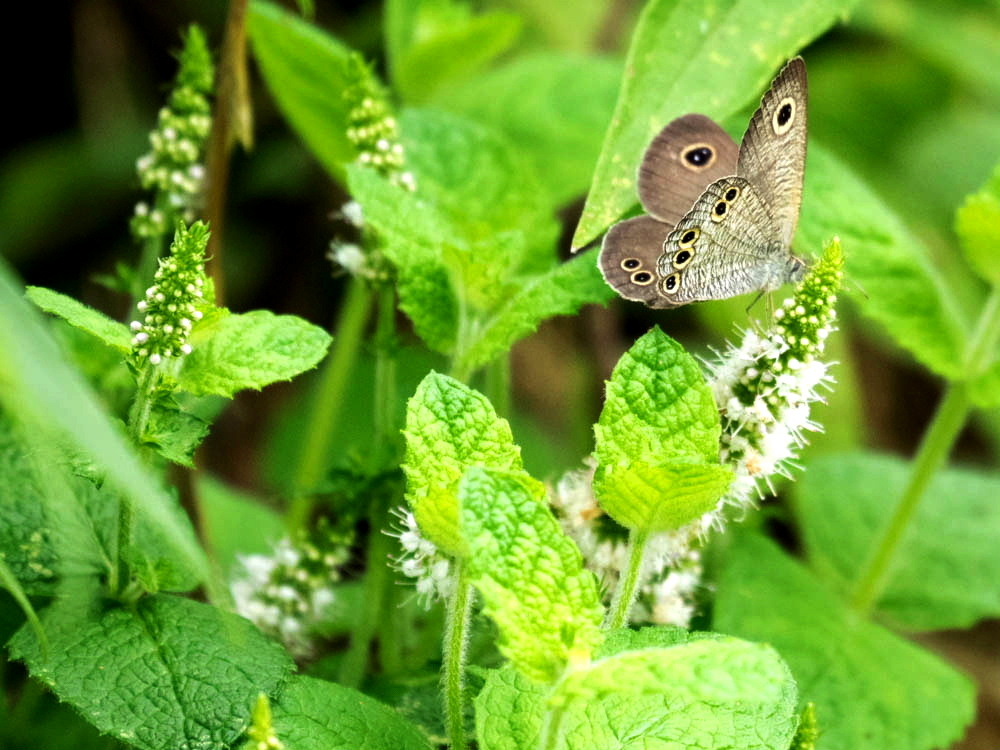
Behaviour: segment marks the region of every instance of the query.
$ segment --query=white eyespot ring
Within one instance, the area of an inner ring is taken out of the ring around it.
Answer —
[[[638,258],[628,257],[630,258],[625,258],[619,263],[622,269],[628,272],[633,272],[639,270],[642,266],[641,262]]]
[[[790,130],[796,121],[797,109],[796,103],[794,97],[785,97],[779,102],[772,115],[771,122],[772,128],[776,135],[784,135]]]
[[[640,270],[631,274],[630,279],[632,283],[641,286],[646,286],[652,283],[655,279],[654,275],[648,271]]]
[[[713,222],[718,223],[724,220],[728,214],[729,202],[724,199],[721,199],[716,202],[711,210],[710,216]]]
[[[694,257],[694,253],[691,249],[683,248],[675,253],[672,259],[673,268],[676,270],[680,270],[686,267],[691,262]]]

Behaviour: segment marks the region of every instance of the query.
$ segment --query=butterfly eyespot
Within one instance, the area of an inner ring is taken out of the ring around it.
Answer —
[[[673,256],[673,263],[674,267],[679,270],[685,267],[690,262],[693,257],[693,253],[686,249],[682,249]]]
[[[791,97],[785,97],[779,104],[772,117],[772,128],[777,135],[782,135],[788,132],[791,128],[795,121],[796,109],[795,100]]]
[[[679,289],[680,283],[680,274],[676,273],[672,273],[663,280],[661,284],[662,291],[667,294],[676,294]]]
[[[700,235],[700,229],[696,228],[691,228],[682,235],[678,243],[680,248],[688,248],[693,246]]]
[[[712,212],[711,217],[714,222],[718,222],[722,221],[727,211],[728,207],[727,201],[723,200],[719,200],[715,205]]]
[[[633,283],[641,286],[645,286],[653,282],[654,277],[649,271],[638,271],[633,273],[630,278]]]
[[[740,192],[737,187],[730,187],[726,192],[724,196],[725,200],[730,202],[734,201],[738,197]]]
[[[636,258],[626,258],[621,261],[621,266],[624,270],[629,271],[633,271],[641,267],[641,261]]]
[[[703,143],[700,143],[689,146],[681,152],[682,162],[687,168],[700,171],[708,168],[714,163],[716,155],[715,150],[707,144]]]

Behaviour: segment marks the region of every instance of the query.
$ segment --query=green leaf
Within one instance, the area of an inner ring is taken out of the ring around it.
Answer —
[[[231,398],[238,391],[251,388],[258,389],[277,381],[288,380],[316,366],[326,353],[332,337],[318,327],[294,315],[276,315],[265,309],[242,314],[221,314],[201,321],[189,338],[194,351],[185,357],[179,377],[179,387],[196,395],[220,395]]]
[[[441,106],[498,129],[529,158],[554,205],[562,205],[585,192],[588,187],[617,95],[622,66],[620,61],[602,57],[541,52],[517,58],[507,65],[477,76],[437,103]]]
[[[587,659],[601,640],[600,627],[604,612],[594,574],[585,570],[579,548],[565,535],[549,507],[544,487],[526,475],[473,467],[466,472],[460,490],[462,534],[470,552],[465,563],[469,577],[484,599],[484,612],[496,622],[500,631],[498,647],[520,672],[539,682],[552,683],[561,675],[567,664]]]
[[[393,80],[402,97],[412,103],[426,102],[447,88],[470,77],[512,46],[521,31],[521,20],[517,15],[503,11],[492,11],[472,16],[469,5],[448,0],[420,0],[415,14],[411,12],[410,17],[415,22],[407,44],[394,46]]]
[[[43,287],[28,286],[26,292],[28,298],[44,311],[62,318],[75,327],[84,330],[118,351],[125,353],[131,350],[131,334],[127,326],[109,318],[102,313],[68,296]]]
[[[956,214],[956,231],[960,238],[968,261],[978,275],[992,285],[1000,285],[1000,165],[998,165],[989,181],[979,192],[969,196]]]
[[[1000,616],[1000,560],[996,553],[996,540],[1000,535],[1000,475],[957,469],[944,469],[934,477],[916,513],[895,564],[893,579],[877,605],[879,612],[907,629],[930,630],[969,627],[981,618]],[[908,463],[892,456],[869,454],[841,454],[814,459],[797,486],[798,509],[810,560],[817,572],[839,590],[848,592],[878,535],[885,526],[912,472]]]
[[[617,521],[626,527],[650,531],[673,529],[711,509],[728,487],[732,473],[719,466],[720,421],[714,398],[697,362],[675,341],[654,327],[623,354],[608,383],[605,405],[595,429],[597,469],[594,484],[603,508]]]
[[[555,689],[549,703],[562,712],[558,748],[581,750],[588,748],[679,747],[712,749],[726,746],[746,750],[772,750],[789,746],[797,723],[797,689],[789,669],[772,647],[731,638],[700,639],[667,648],[653,648],[619,653],[570,672]]]
[[[795,0],[726,0],[712,5],[672,0],[653,0],[644,7],[630,45],[621,91],[600,155],[587,201],[573,240],[576,249],[589,243],[636,203],[635,180],[641,157],[654,135],[672,119],[697,111],[721,121],[757,97],[783,62],[841,18],[856,4],[856,0],[821,0],[804,4]]]
[[[110,423],[104,411],[77,371],[68,365],[34,308],[28,305],[10,278],[5,265],[0,264],[0,317],[6,324],[0,328],[0,372],[4,373],[4,386],[0,391],[0,400],[12,415],[29,427],[35,449],[39,450],[54,441],[78,451],[99,466],[109,484],[123,492],[133,504],[139,517],[145,516],[158,528],[173,551],[172,555],[187,568],[197,571],[199,580],[211,582],[204,553],[192,538],[189,527],[179,522],[173,510],[173,502],[126,444],[119,430]]]
[[[534,682],[510,665],[488,672],[485,684],[475,699],[476,737],[482,750],[519,750],[540,746],[540,737],[545,719],[546,709],[545,701],[550,689],[547,685]]]
[[[350,104],[342,94],[354,81],[350,74],[351,49],[323,31],[292,14],[270,3],[254,0],[250,6],[248,29],[254,53],[268,87],[285,117],[321,163],[335,179],[342,179],[345,165],[356,157],[356,150],[346,137]]]
[[[486,397],[449,376],[431,372],[422,381],[408,403],[405,428],[406,452],[403,466],[407,479],[406,497],[424,534],[439,547],[453,554],[463,554],[466,547],[459,530],[459,484],[467,469],[476,465],[517,472],[523,471],[519,448],[514,443],[508,422],[498,416]]]
[[[822,727],[820,750],[855,750],[862,747],[919,750],[946,747],[960,738],[975,713],[975,691],[971,681],[936,656],[878,626],[863,621],[820,585],[808,572],[765,538],[741,534],[732,547],[718,583],[714,626],[717,630],[772,643],[787,661],[803,691],[803,699],[815,702]]]
[[[969,381],[968,386],[969,395],[973,403],[980,408],[991,409],[1000,406],[1000,362],[996,362],[983,373]]]
[[[144,442],[154,444],[159,454],[168,460],[189,467],[194,467],[194,453],[209,433],[209,424],[203,420],[182,410],[178,406],[159,403],[152,409],[146,432],[142,437]]]
[[[279,513],[266,505],[263,501],[226,484],[208,474],[200,473],[196,477],[198,495],[200,499],[201,521],[200,529],[214,557],[228,574],[236,563],[239,555],[258,554],[270,554],[274,543],[287,533],[287,529]]]
[[[556,266],[544,273],[533,277],[502,305],[475,332],[472,343],[463,353],[459,361],[462,366],[473,369],[487,363],[512,347],[517,341],[535,331],[540,323],[553,316],[574,314],[583,304],[609,301],[615,294],[604,281],[596,265],[593,253],[586,253]]]
[[[273,727],[277,737],[285,747],[296,750],[430,750],[431,745],[416,727],[409,723],[391,708],[357,691],[331,682],[301,675],[292,677],[282,691],[277,701],[272,701]],[[257,750],[257,743],[249,740],[242,747],[246,750]]]
[[[832,236],[839,235],[845,248],[847,279],[856,281],[865,294],[857,302],[862,313],[881,324],[898,344],[909,351],[922,363],[934,372],[952,379],[964,377],[962,366],[966,331],[954,299],[931,263],[927,252],[877,196],[848,169],[827,151],[813,144],[810,148],[806,177],[805,195],[797,238],[797,246],[808,248],[824,247]]]
[[[617,522],[629,529],[640,529],[654,532],[675,530],[714,509],[735,478],[732,470],[717,464],[674,462],[651,463],[643,461],[635,461],[627,465],[595,474],[594,489],[603,506]]]
[[[203,603],[166,595],[143,597],[133,609],[115,608],[88,614],[75,607],[51,606],[42,618],[51,646],[45,659],[33,632],[23,627],[10,642],[11,654],[27,663],[33,675],[49,686],[62,700],[72,705],[99,729],[144,750],[213,749],[227,748],[248,726],[251,705],[258,693],[273,693],[294,669],[286,653],[244,619]]]

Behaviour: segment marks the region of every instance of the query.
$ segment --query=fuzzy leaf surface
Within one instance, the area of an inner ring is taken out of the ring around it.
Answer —
[[[171,462],[194,468],[194,453],[209,433],[209,424],[203,420],[182,410],[174,405],[158,404],[152,410],[147,430],[143,437],[144,441],[154,444],[159,454]]]
[[[356,158],[356,150],[346,137],[350,104],[343,94],[344,90],[355,82],[351,79],[349,61],[353,51],[338,40],[294,14],[270,3],[255,0],[251,3],[248,18],[248,29],[255,57],[270,91],[285,117],[323,166],[335,179],[343,180],[345,164]]]
[[[600,627],[604,612],[594,575],[584,568],[579,548],[567,537],[548,506],[544,486],[522,473],[513,474],[474,466],[465,473],[460,492],[462,534],[470,552],[465,564],[470,578],[483,597],[485,613],[495,621],[500,631],[499,648],[523,674],[538,682],[553,683],[571,661],[586,659],[601,640]]]
[[[763,537],[741,534],[732,547],[718,583],[713,629],[773,644],[787,661],[802,690],[804,700],[814,702],[823,729],[816,750],[855,750],[860,747],[924,749],[947,747],[959,739],[975,714],[975,688],[969,679],[935,655],[881,627],[861,620],[804,568]]]
[[[598,469],[594,481],[603,508],[617,521],[628,527],[656,531],[677,527],[670,524],[691,520],[710,508],[727,489],[726,470],[719,466],[720,421],[714,398],[697,362],[675,341],[654,327],[621,357],[607,384],[605,405],[595,429]]]
[[[421,732],[391,708],[356,690],[323,680],[296,674],[289,680],[277,701],[272,702],[273,724],[275,734],[285,747],[297,750],[430,750],[431,746]],[[248,740],[242,747],[246,750],[256,750],[257,744]]]
[[[498,416],[486,397],[451,377],[432,372],[423,379],[408,403],[405,429],[406,449],[403,467],[407,478],[406,497],[424,534],[439,547],[453,554],[463,554],[466,546],[460,532],[459,485],[467,469],[476,465],[516,472],[523,471],[520,450],[514,443],[508,422]]]
[[[222,750],[238,739],[249,723],[251,704],[259,692],[274,693],[295,667],[288,655],[247,621],[206,604],[163,594],[142,598],[132,611],[121,607],[85,615],[77,607],[49,607],[42,619],[51,645],[46,659],[31,629],[22,628],[9,643],[13,655],[27,663],[33,675],[50,687],[62,700],[68,702],[99,729],[143,750]]]
[[[983,618],[1000,616],[1000,559],[996,553],[996,541],[1000,536],[1000,474],[952,468],[939,471],[929,486],[897,558],[893,578],[877,606],[879,612],[903,628],[921,630],[966,628]],[[893,456],[870,454],[839,454],[813,460],[797,486],[798,508],[810,561],[819,574],[839,590],[849,591],[872,544],[888,520],[909,479],[910,464]]]
[[[25,296],[41,309],[48,313],[61,317],[73,326],[89,333],[111,347],[123,353],[130,351],[132,336],[127,326],[112,319],[100,312],[68,296],[44,287],[28,286]]]
[[[316,366],[326,353],[332,337],[322,329],[294,315],[276,315],[264,309],[241,314],[220,314],[206,319],[196,326],[190,339],[193,351],[185,357],[179,377],[179,387],[196,395],[218,395],[229,397],[244,389],[260,389],[274,382],[288,380]]]
[[[840,19],[856,4],[856,0],[818,0],[807,4],[791,0],[724,0],[710,4],[672,0],[655,0],[645,5],[631,40],[618,101],[601,150],[584,210],[573,240],[573,247],[581,248],[593,240],[637,202],[636,175],[643,154],[653,137],[672,119],[694,111],[721,121],[758,97],[781,66],[790,57]]]
[[[966,328],[955,301],[931,263],[927,252],[879,197],[828,151],[811,143],[806,174],[805,196],[796,243],[797,247],[816,248],[825,246],[831,237],[839,235],[845,248],[846,285],[849,290],[853,279],[864,291],[864,295],[854,296],[861,312],[881,325],[897,343],[935,373],[953,379],[964,377],[962,365],[966,336]]]

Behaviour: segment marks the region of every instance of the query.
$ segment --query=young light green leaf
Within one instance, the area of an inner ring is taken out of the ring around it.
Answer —
[[[26,297],[44,311],[62,318],[75,327],[84,330],[114,349],[124,353],[131,349],[131,334],[127,326],[111,319],[95,309],[81,303],[73,298],[43,287],[27,286]]]
[[[301,750],[431,750],[431,745],[418,729],[400,716],[396,711],[358,691],[324,680],[298,675],[290,679],[277,700],[272,702],[273,731],[285,748]],[[251,739],[242,745],[243,750],[258,750],[258,744]]]
[[[989,181],[980,191],[967,197],[966,201],[958,210],[956,217],[956,231],[962,242],[968,261],[978,275],[992,285],[1000,285],[1000,165],[998,165]]]
[[[546,699],[550,690],[548,686],[533,681],[510,664],[500,669],[490,670],[484,686],[475,698],[476,736],[482,750],[521,750],[538,746],[546,712]]]
[[[422,381],[408,403],[405,428],[406,450],[403,467],[407,478],[406,496],[423,533],[439,547],[453,554],[464,554],[467,549],[459,527],[459,484],[467,469],[476,465],[516,472],[523,471],[520,450],[514,443],[508,422],[498,416],[486,397],[449,376],[431,372]]]
[[[593,253],[586,253],[554,267],[543,274],[534,277],[523,286],[477,329],[473,343],[461,354],[460,365],[472,369],[487,363],[512,347],[515,342],[535,331],[540,323],[552,316],[574,314],[583,304],[605,302],[614,296],[614,292],[604,281],[596,265]]]
[[[797,239],[797,246],[811,248],[823,247],[832,236],[839,235],[850,252],[845,255],[848,282],[854,279],[865,294],[857,300],[862,313],[880,323],[898,343],[934,372],[949,378],[963,378],[962,364],[966,338],[965,329],[955,301],[930,263],[924,249],[880,199],[843,164],[821,147],[811,144],[806,175],[805,195]]]
[[[672,119],[694,111],[721,121],[757,97],[780,65],[839,19],[856,4],[856,0],[820,0],[806,4],[792,0],[736,2],[732,0],[712,6],[672,0],[654,0],[645,5],[631,41],[620,95],[601,151],[584,211],[573,240],[573,247],[581,248],[593,240],[637,202],[635,183],[641,156],[656,133]]]
[[[500,632],[498,647],[528,678],[545,683],[553,683],[569,664],[587,660],[601,639],[600,626],[604,613],[595,576],[584,568],[579,548],[566,536],[547,504],[545,487],[521,472],[515,474],[478,467],[467,469],[460,490],[462,536],[468,546],[467,573],[484,600],[484,612],[496,622]]]
[[[160,403],[152,409],[146,432],[142,437],[143,441],[154,445],[158,453],[169,461],[194,468],[194,453],[209,433],[209,424],[197,417],[182,410],[175,405]]]
[[[418,2],[415,32],[408,45],[403,48],[393,68],[395,84],[403,98],[412,103],[421,103],[432,99],[450,87],[469,78],[511,47],[518,37],[522,25],[519,17],[511,13],[498,10],[471,16],[470,6],[448,0],[434,2]]]
[[[570,671],[556,687],[548,702],[560,714],[558,738],[547,746],[567,750],[594,748],[613,750],[637,747],[736,748],[743,750],[772,750],[789,746],[797,723],[797,688],[790,671],[773,647],[728,637],[699,639],[667,648],[653,648],[622,652]]]
[[[276,315],[264,309],[242,314],[219,314],[200,322],[189,339],[194,351],[185,357],[179,377],[179,387],[196,395],[220,395],[231,398],[236,392],[246,389],[259,389],[274,382],[291,379],[297,375],[316,366],[325,354],[331,339],[325,331],[301,318],[291,315]]]
[[[13,656],[26,662],[32,674],[50,687],[62,701],[70,703],[100,730],[145,750],[225,749],[248,727],[250,705],[259,693],[274,693],[295,667],[287,654],[244,619],[203,603],[162,594],[143,598],[131,609],[117,607],[86,615],[79,607],[53,605],[41,616],[51,646],[46,659],[32,630],[24,626],[9,643]]]
[[[697,362],[676,342],[654,327],[623,354],[608,383],[605,405],[595,429],[597,469],[594,484],[603,508],[617,521],[627,527],[651,531],[673,529],[711,509],[730,484],[731,472],[719,466],[720,421],[714,398]]]
[[[52,437],[80,452],[100,467],[109,484],[121,490],[133,503],[139,516],[145,516],[158,528],[173,551],[172,555],[187,568],[197,572],[199,580],[209,581],[207,561],[202,550],[192,539],[189,528],[179,523],[172,509],[174,504],[127,446],[119,431],[113,427],[93,394],[76,371],[67,364],[35,310],[26,303],[10,278],[5,266],[0,263],[0,318],[7,323],[0,330],[0,369],[5,375],[4,388],[0,389],[0,402],[20,421],[38,431],[39,439],[51,442]]]
[[[948,746],[959,738],[975,713],[975,690],[970,680],[934,655],[880,627],[861,621],[806,571],[770,541],[748,534],[740,536],[728,551],[728,558],[717,586],[714,629],[773,644],[787,660],[807,700],[815,701],[822,724],[822,750],[855,750],[860,747],[924,750]]]
[[[629,529],[639,529],[654,532],[675,530],[714,509],[735,478],[733,470],[718,464],[707,463],[634,461],[625,466],[596,472],[594,483],[594,489],[602,505],[617,522]]]
[[[529,158],[554,205],[562,205],[585,192],[588,187],[617,95],[622,66],[620,61],[608,58],[547,52],[520,56],[509,64],[477,76],[439,101],[438,105],[500,130]]]
[[[351,49],[320,29],[271,3],[255,0],[250,5],[248,28],[255,56],[271,93],[288,121],[331,175],[338,179],[343,177],[344,165],[355,158],[356,152],[347,137],[348,116],[351,104],[342,94],[354,82],[350,75]]]
[[[877,606],[881,613],[907,629],[928,630],[969,627],[981,618],[1000,616],[1000,561],[996,553],[996,540],[1000,534],[1000,475],[959,469],[944,469],[934,477],[901,548],[892,581]],[[906,462],[891,456],[872,454],[844,454],[822,457],[812,462],[797,487],[798,509],[810,560],[817,572],[839,589],[848,592],[878,533],[883,528],[903,492],[911,470]]]
[[[978,408],[991,409],[1000,406],[1000,362],[996,362],[983,373],[969,381],[968,386],[970,398]]]

